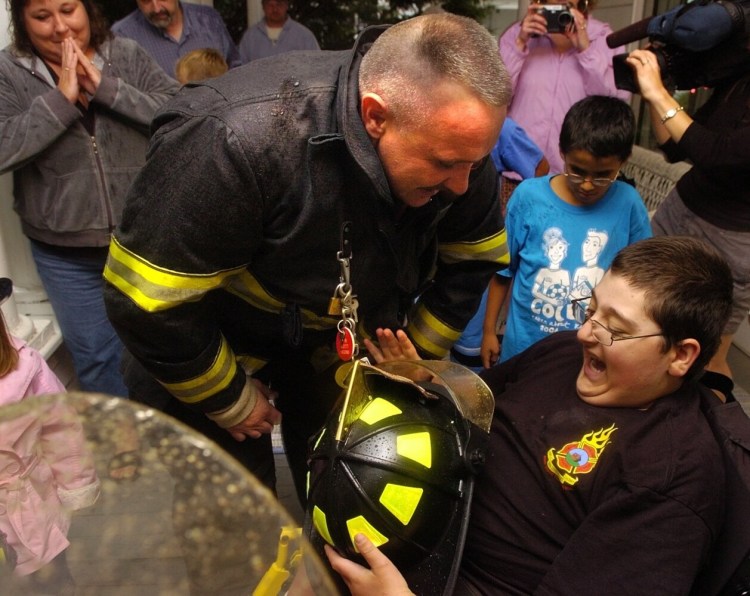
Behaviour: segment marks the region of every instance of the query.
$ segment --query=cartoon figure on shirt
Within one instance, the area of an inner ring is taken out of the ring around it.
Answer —
[[[585,265],[576,269],[573,280],[573,288],[570,293],[570,299],[584,298],[590,296],[594,287],[597,285],[604,275],[605,271],[603,267],[598,266],[598,260],[609,239],[609,234],[605,231],[600,231],[593,229],[589,229],[581,246],[582,254],[582,259]]]
[[[531,308],[535,320],[546,326],[559,327],[568,325],[563,315],[563,308],[567,302],[571,282],[569,271],[561,268],[561,264],[567,255],[569,243],[564,237],[562,232],[559,228],[553,227],[544,231],[543,238],[543,244],[544,252],[548,260],[548,267],[540,268],[535,278],[532,288],[533,298]]]

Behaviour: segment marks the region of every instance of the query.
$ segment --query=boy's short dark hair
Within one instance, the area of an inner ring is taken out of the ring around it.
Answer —
[[[661,329],[665,338],[665,350],[687,338],[694,338],[700,343],[701,352],[685,378],[693,378],[700,373],[719,347],[723,330],[731,312],[733,292],[733,278],[727,262],[713,249],[698,239],[678,236],[662,236],[636,242],[622,249],[614,259],[610,268],[611,273],[625,278],[629,285],[644,292],[646,301],[645,308],[647,313]]]
[[[575,103],[568,111],[562,125],[559,145],[561,153],[566,154],[574,150],[584,150],[599,158],[617,156],[623,163],[631,156],[635,135],[635,120],[633,112],[629,105],[618,98],[597,95],[587,97]]]

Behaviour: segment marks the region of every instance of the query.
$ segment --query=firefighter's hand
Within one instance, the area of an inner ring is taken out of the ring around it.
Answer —
[[[376,333],[378,341],[378,346],[367,338],[364,341],[365,346],[376,363],[392,360],[421,360],[421,359],[414,345],[403,330],[399,330],[394,334],[393,330],[377,328]]]
[[[226,410],[212,413],[207,416],[229,432],[236,441],[244,441],[246,437],[257,439],[263,434],[270,434],[274,426],[281,422],[281,413],[268,401],[276,396],[268,387],[256,379],[248,378],[241,394],[236,403]]]
[[[377,549],[369,539],[360,533],[353,537],[356,547],[369,565],[369,569],[341,556],[331,546],[325,545],[325,553],[333,569],[341,575],[353,596],[400,596],[413,595],[404,578],[391,561]]]
[[[255,405],[247,418],[240,423],[227,429],[234,438],[238,441],[243,441],[247,437],[255,439],[259,438],[263,434],[269,434],[273,431],[273,427],[281,422],[281,413],[268,401],[276,395],[268,387],[256,379],[249,379],[256,389],[256,401]]]

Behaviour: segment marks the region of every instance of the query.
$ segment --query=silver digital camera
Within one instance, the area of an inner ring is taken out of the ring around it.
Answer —
[[[537,13],[544,16],[547,22],[547,33],[564,33],[572,24],[574,27],[574,16],[570,11],[566,3],[560,4],[543,4]]]

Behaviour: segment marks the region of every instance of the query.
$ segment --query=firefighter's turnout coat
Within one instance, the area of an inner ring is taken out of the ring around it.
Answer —
[[[333,346],[339,316],[328,315],[329,302],[339,281],[342,223],[351,222],[351,284],[359,303],[359,338],[379,327],[405,328],[424,356],[443,357],[474,312],[491,275],[504,266],[507,252],[493,164],[488,160],[473,172],[468,192],[457,199],[437,194],[425,207],[409,208],[396,218],[397,198],[393,197],[378,157],[358,114],[357,74],[362,54],[382,29],[366,30],[351,51],[286,54],[233,70],[223,77],[186,87],[157,114],[147,163],[131,189],[121,226],[114,236],[105,273],[107,311],[129,350],[171,394],[202,412],[222,411],[236,402],[245,382],[245,371],[257,371],[270,360],[312,353],[321,346]]]

